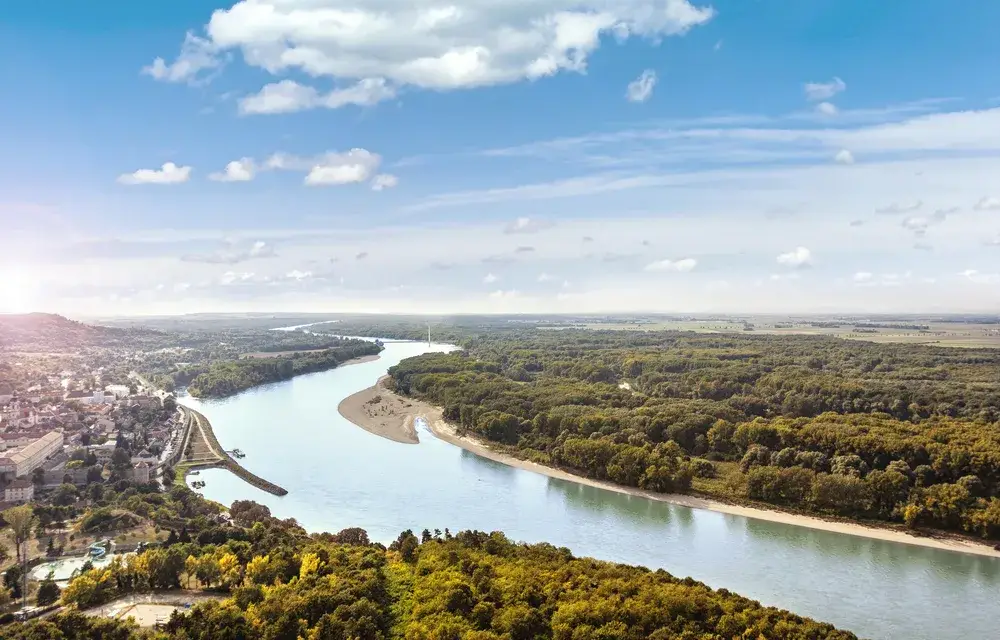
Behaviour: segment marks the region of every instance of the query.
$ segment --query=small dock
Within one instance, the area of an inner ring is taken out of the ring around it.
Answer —
[[[262,490],[277,496],[287,495],[287,490],[256,475],[241,466],[229,453],[224,450],[218,441],[207,418],[199,412],[185,406],[180,406],[188,423],[187,433],[183,446],[183,453],[179,463],[185,473],[196,469],[211,468],[225,468],[248,483]]]

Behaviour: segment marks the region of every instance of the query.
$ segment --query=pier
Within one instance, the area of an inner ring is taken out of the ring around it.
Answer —
[[[287,490],[256,475],[241,466],[219,443],[208,420],[203,414],[188,407],[180,406],[187,424],[182,450],[182,454],[178,465],[179,479],[183,483],[183,476],[196,469],[213,468],[225,468],[248,483],[262,490],[277,496],[287,495]]]

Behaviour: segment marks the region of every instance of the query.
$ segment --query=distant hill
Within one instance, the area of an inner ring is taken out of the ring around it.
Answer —
[[[0,314],[0,348],[37,351],[42,350],[49,351],[86,346],[112,346],[125,340],[134,339],[138,334],[155,335],[159,333],[147,330],[123,329],[89,325],[55,314],[31,313],[29,314]]]

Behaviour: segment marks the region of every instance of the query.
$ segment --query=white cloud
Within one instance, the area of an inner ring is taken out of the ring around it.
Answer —
[[[244,157],[238,160],[232,161],[228,163],[223,171],[210,174],[209,179],[214,181],[225,182],[243,182],[252,180],[255,174],[255,165],[251,158]]]
[[[903,228],[913,232],[918,236],[924,235],[931,222],[925,218],[912,216],[904,219],[901,224]]]
[[[483,284],[491,284],[496,282],[500,279],[492,273],[488,273],[483,279]]]
[[[922,201],[919,200],[911,203],[897,203],[895,202],[883,207],[878,208],[874,211],[879,214],[898,214],[911,212],[919,210],[923,205]]]
[[[272,155],[265,163],[267,169],[302,171],[307,173],[303,183],[310,186],[340,185],[366,182],[375,174],[382,161],[381,156],[362,148],[357,148],[344,152],[328,152],[316,157],[301,157],[280,153]]]
[[[379,191],[396,187],[398,184],[398,177],[391,174],[379,174],[372,179],[371,186],[372,190]]]
[[[628,84],[626,94],[626,99],[631,102],[644,102],[651,97],[655,86],[657,82],[657,75],[654,70],[648,69],[643,71],[639,77]]]
[[[974,269],[968,269],[959,274],[975,284],[993,284],[1000,283],[1000,274],[986,274]]]
[[[791,268],[802,268],[810,265],[812,261],[812,256],[811,252],[808,248],[800,246],[789,252],[778,255],[776,259],[779,264]]]
[[[303,85],[291,80],[284,80],[266,85],[257,93],[242,98],[239,103],[239,110],[243,115],[288,113],[317,108],[337,109],[348,105],[363,106],[370,106],[395,97],[395,90],[381,78],[365,78],[351,86],[322,94],[314,87]]]
[[[993,211],[1000,210],[1000,198],[992,197],[984,197],[974,205],[974,209],[978,211]]]
[[[834,157],[834,162],[838,164],[847,165],[854,164],[855,160],[854,156],[848,149],[843,149],[838,151]]]
[[[285,274],[285,277],[290,280],[301,281],[311,278],[313,275],[311,271],[302,271],[297,269],[289,272]]]
[[[205,28],[213,50],[240,50],[246,63],[275,75],[295,71],[314,77],[328,77],[344,80],[384,79],[394,86],[410,85],[426,89],[449,90],[501,84],[553,75],[562,71],[585,72],[589,58],[609,35],[621,40],[642,38],[654,43],[665,37],[684,34],[692,28],[709,22],[716,13],[711,7],[699,7],[686,0],[541,0],[534,2],[484,2],[480,0],[454,0],[446,4],[429,5],[375,0],[244,0],[214,12]]]
[[[645,268],[646,271],[657,272],[669,271],[686,273],[692,271],[697,265],[697,260],[690,258],[686,258],[678,260],[671,260],[667,259],[658,261],[648,264]]]
[[[202,254],[191,254],[182,256],[181,261],[186,262],[213,264],[228,264],[232,265],[251,260],[276,257],[276,253],[271,245],[264,241],[258,240],[249,245],[244,244],[241,248],[239,243],[229,242],[220,250],[212,253]]]
[[[225,285],[230,285],[239,282],[245,282],[252,279],[254,277],[254,273],[250,272],[245,272],[239,273],[231,271],[227,271],[220,280],[220,284]]]
[[[543,272],[538,276],[537,281],[540,283],[544,283],[552,281],[556,278],[548,274]]]
[[[873,277],[873,274],[869,272],[856,272],[853,277],[854,282],[859,283],[865,283],[871,281]]]
[[[166,162],[158,169],[141,169],[129,174],[122,174],[118,179],[119,183],[128,185],[157,184],[163,185],[184,183],[188,181],[192,170],[191,166],[179,166],[172,162]]]
[[[534,233],[552,227],[552,223],[548,221],[532,219],[527,217],[520,217],[515,220],[506,226],[504,232],[507,234],[521,234]]]
[[[811,101],[820,101],[827,100],[846,90],[846,83],[838,77],[834,77],[832,80],[826,83],[806,83],[804,86],[804,91],[807,99]]]
[[[224,64],[225,60],[211,41],[188,32],[182,45],[180,53],[174,62],[168,65],[162,57],[157,57],[150,65],[143,68],[142,73],[150,76],[159,81],[196,83],[199,79],[202,72],[218,69]]]
[[[838,110],[836,106],[829,102],[822,102],[816,105],[816,111],[820,114],[826,116],[834,116],[838,114]]]

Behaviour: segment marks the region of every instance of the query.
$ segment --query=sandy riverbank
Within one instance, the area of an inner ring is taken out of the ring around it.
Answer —
[[[415,428],[415,418],[422,417],[430,423],[441,420],[441,410],[432,406],[402,397],[386,389],[384,385],[389,376],[383,376],[375,385],[345,398],[338,406],[339,413],[352,423],[373,434],[404,444],[418,444],[419,440]]]
[[[343,401],[339,408],[342,415],[353,423],[370,432],[395,441],[415,444],[419,442],[414,426],[415,418],[423,418],[433,433],[440,439],[502,464],[554,478],[678,505],[796,526],[899,543],[1000,558],[1000,553],[990,545],[967,538],[942,534],[932,537],[914,535],[902,530],[873,527],[855,523],[836,521],[787,512],[730,504],[715,500],[682,494],[661,494],[599,481],[524,460],[492,449],[482,441],[468,436],[459,435],[454,427],[443,419],[441,409],[423,402],[402,397],[384,388],[385,376],[375,386],[353,395]],[[377,395],[379,401],[371,402]]]
[[[337,366],[342,367],[357,364],[362,364],[376,361],[380,359],[380,354],[374,354],[372,355],[367,355],[351,359],[342,363]]]

